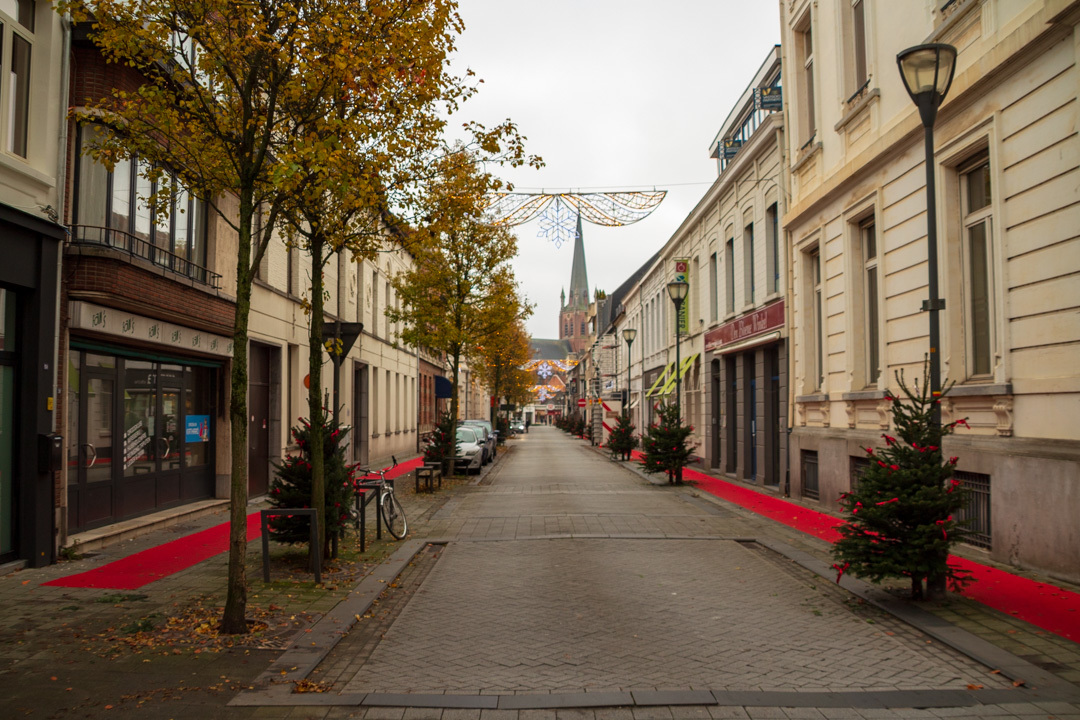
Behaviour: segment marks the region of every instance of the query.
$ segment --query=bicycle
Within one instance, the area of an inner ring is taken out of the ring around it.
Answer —
[[[394,493],[394,480],[385,478],[386,473],[396,467],[398,463],[395,456],[391,456],[393,463],[390,467],[374,471],[369,470],[365,472],[365,476],[371,476],[378,475],[378,479],[363,480],[355,484],[356,496],[350,514],[359,528],[363,502],[361,489],[371,489],[377,492],[377,511],[388,531],[394,538],[399,540],[403,538],[407,531],[407,521],[403,508]]]

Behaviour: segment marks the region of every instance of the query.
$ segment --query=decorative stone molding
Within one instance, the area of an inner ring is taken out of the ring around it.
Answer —
[[[845,400],[845,409],[847,417],[847,422],[848,428],[854,429],[857,424],[857,406],[855,400]]]
[[[997,424],[996,429],[999,436],[1010,437],[1013,435],[1013,401],[1011,396],[997,397],[993,405],[993,410],[997,418]]]
[[[878,414],[879,422],[879,428],[883,430],[889,430],[891,419],[891,413],[890,411],[892,403],[888,400],[882,399],[876,406],[876,410]]]

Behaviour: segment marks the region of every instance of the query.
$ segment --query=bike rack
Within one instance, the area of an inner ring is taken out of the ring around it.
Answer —
[[[319,531],[317,512],[315,508],[278,508],[261,510],[260,515],[262,542],[263,581],[270,583],[269,538],[269,518],[273,516],[284,516],[301,515],[310,517],[310,550],[309,554],[313,562],[315,583],[321,583],[321,559],[322,543]]]

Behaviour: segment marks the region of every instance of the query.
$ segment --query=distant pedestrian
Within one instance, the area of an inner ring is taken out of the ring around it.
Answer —
[[[530,425],[531,425],[531,419],[527,418],[525,422],[525,430],[526,434],[528,434]]]

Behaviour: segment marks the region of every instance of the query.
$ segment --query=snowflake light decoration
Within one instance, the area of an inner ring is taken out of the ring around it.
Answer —
[[[553,375],[553,371],[549,364],[543,364],[537,368],[536,372],[542,379],[546,381]]]
[[[548,238],[558,247],[576,237],[578,219],[605,226],[616,227],[631,224],[647,217],[666,196],[666,191],[635,192],[577,193],[492,193],[485,198],[485,212],[491,224],[510,227],[523,224],[539,217],[542,230],[536,236]]]

